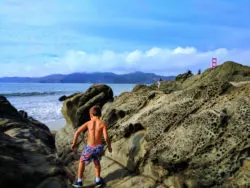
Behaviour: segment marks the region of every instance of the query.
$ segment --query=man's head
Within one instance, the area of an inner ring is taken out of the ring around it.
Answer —
[[[90,117],[101,117],[102,113],[101,115],[101,110],[99,106],[93,106],[90,110],[89,109]]]

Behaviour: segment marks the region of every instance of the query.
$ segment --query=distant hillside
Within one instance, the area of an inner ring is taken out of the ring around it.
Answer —
[[[196,85],[200,83],[201,82],[210,82],[214,80],[219,80],[223,82],[227,81],[230,82],[234,81],[235,82],[246,81],[250,81],[250,67],[239,64],[235,62],[229,61],[227,61],[213,69],[214,68],[210,68],[204,71],[201,75],[193,76],[186,80],[183,84],[184,87],[188,87],[190,85]]]
[[[174,76],[161,76],[151,73],[136,72],[127,74],[120,75],[112,73],[106,72],[108,73],[74,73],[66,75],[60,74],[56,74],[50,75],[43,77],[6,77],[0,78],[0,82],[5,82],[26,83],[125,83],[144,84],[148,84],[153,83],[160,79],[170,81],[168,80],[172,80],[176,77]]]
[[[250,68],[249,66],[245,66],[231,61],[228,61],[220,65],[215,68],[210,68],[204,71],[202,74],[198,75],[187,75],[187,73],[181,74],[176,77],[176,79],[170,82],[162,82],[161,86],[161,90],[162,90],[167,93],[171,93],[173,91],[184,89],[190,87],[194,87],[201,84],[202,83],[210,83],[218,81],[225,82],[235,82],[250,81]]]

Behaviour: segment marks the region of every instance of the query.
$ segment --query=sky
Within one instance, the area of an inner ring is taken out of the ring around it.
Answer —
[[[249,20],[250,14],[250,0],[244,0],[147,0],[46,0],[0,0],[0,77],[7,76],[42,76],[55,73],[66,74],[77,72],[112,72],[120,74],[138,71],[154,73],[167,76],[179,74],[189,69],[196,73],[199,69],[204,70],[211,67],[211,57],[217,57],[219,64],[229,60],[250,66],[250,24]]]

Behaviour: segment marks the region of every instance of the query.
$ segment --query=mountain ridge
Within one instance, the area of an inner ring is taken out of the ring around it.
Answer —
[[[139,71],[125,74],[121,74],[121,75],[110,72],[97,72],[91,73],[77,72],[69,74],[53,74],[41,77],[0,77],[0,82],[4,82],[11,83],[15,82],[18,83],[121,83],[148,84],[153,83],[160,79],[167,80],[172,80],[176,77],[174,76],[163,76],[157,75],[153,73],[148,73],[138,72]]]

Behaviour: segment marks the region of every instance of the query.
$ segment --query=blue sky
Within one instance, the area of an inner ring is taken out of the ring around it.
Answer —
[[[243,64],[250,65],[250,24],[249,20],[250,14],[250,1],[246,0],[174,0],[128,0],[124,1],[112,0],[24,0],[1,0],[0,5],[0,67],[1,65],[0,76],[40,76],[55,73],[88,72],[110,72],[123,73],[136,71],[153,72],[158,74],[169,75],[177,74],[188,69],[195,71],[208,68],[212,57],[218,57],[219,64],[227,60],[233,60]]]

